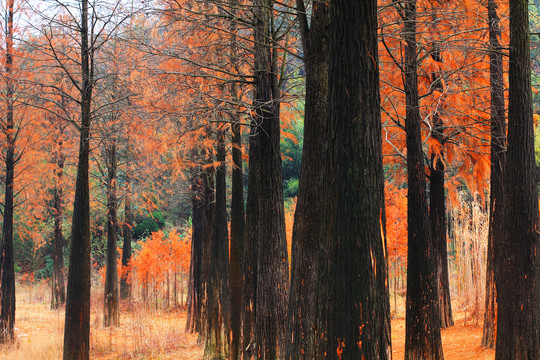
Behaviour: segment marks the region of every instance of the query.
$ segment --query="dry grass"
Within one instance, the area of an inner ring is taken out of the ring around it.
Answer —
[[[116,328],[103,328],[101,310],[102,312],[101,289],[96,289],[92,299],[91,332],[91,358],[102,360],[133,359],[186,360],[202,359],[202,349],[197,343],[197,335],[183,333],[186,317],[185,312],[150,311],[137,304],[126,304],[122,305],[121,325]],[[64,315],[64,310],[51,310],[49,305],[48,288],[41,286],[32,287],[21,285],[17,289],[16,340],[14,344],[0,349],[0,360],[53,360],[62,358]]]
[[[151,311],[137,304],[122,304],[120,326],[116,328],[103,328],[102,323],[102,310],[101,289],[93,286],[91,334],[91,358],[99,360],[141,359],[156,360],[201,360],[203,356],[203,349],[197,342],[197,335],[183,333],[186,317],[185,311],[179,312]],[[61,359],[62,349],[64,310],[50,310],[49,304],[48,289],[44,287],[18,286],[17,299],[16,342],[11,346],[0,348],[0,360],[48,360]],[[456,326],[442,331],[445,360],[494,360],[494,352],[480,347],[482,328],[465,325],[465,312],[461,310],[454,315]],[[398,310],[392,309],[395,315],[392,326],[393,360],[403,360],[405,337],[405,316],[404,297],[398,296]],[[468,324],[474,323],[469,320]]]

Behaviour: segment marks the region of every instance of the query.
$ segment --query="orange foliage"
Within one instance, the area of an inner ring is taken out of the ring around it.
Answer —
[[[186,274],[189,272],[191,248],[190,236],[181,236],[174,230],[167,234],[161,231],[152,233],[147,240],[141,243],[142,247],[135,255],[132,259],[131,264],[133,274],[142,285],[147,286],[151,280],[157,285],[165,281],[167,274],[179,272]]]

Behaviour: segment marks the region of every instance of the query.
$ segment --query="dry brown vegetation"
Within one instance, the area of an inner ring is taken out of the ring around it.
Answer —
[[[184,310],[172,311],[149,309],[140,304],[122,303],[120,327],[108,329],[102,326],[102,312],[101,289],[96,288],[92,303],[91,358],[101,360],[135,359],[164,360],[203,360],[203,348],[197,341],[197,335],[184,333],[186,314]],[[43,284],[36,285],[19,285],[17,295],[16,344],[0,349],[0,359],[19,360],[46,360],[61,359],[64,314],[63,310],[51,310],[49,306],[50,296],[48,287]],[[494,351],[482,348],[480,344],[482,329],[475,325],[476,321],[470,321],[471,314],[467,314],[467,325],[465,325],[466,312],[455,303],[457,310],[455,316],[456,326],[442,331],[445,360],[494,360]],[[397,312],[393,308],[392,333],[393,359],[398,360],[403,359],[405,332],[404,298],[399,295]]]

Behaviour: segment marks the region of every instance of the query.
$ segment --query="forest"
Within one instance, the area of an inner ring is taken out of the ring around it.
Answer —
[[[540,1],[530,0],[0,0],[0,26],[0,359],[112,360],[116,359],[245,360],[540,360],[540,254],[538,186],[540,179]]]

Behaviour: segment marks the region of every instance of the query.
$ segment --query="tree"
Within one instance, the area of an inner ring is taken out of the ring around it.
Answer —
[[[53,252],[53,266],[51,308],[57,308],[65,304],[64,266],[63,254],[64,242],[64,237],[62,231],[62,225],[64,209],[64,201],[63,180],[65,160],[64,147],[64,126],[60,120],[55,118],[56,124],[58,131],[56,143],[56,150],[53,155],[55,164],[54,173],[54,190],[53,201],[54,223]]]
[[[122,269],[120,283],[120,294],[122,299],[127,299],[131,297],[131,286],[129,278],[130,272],[130,264],[132,249],[132,220],[131,197],[131,182],[129,172],[126,172],[126,187],[124,199],[124,221],[122,225],[123,244],[122,251]]]
[[[495,274],[498,305],[496,359],[540,359],[540,264],[538,257],[540,253],[538,199],[538,193],[535,172],[533,121],[532,114],[532,101],[528,1],[524,0],[510,1],[510,34],[508,131],[506,160],[504,176],[504,198],[505,226],[504,237],[500,245],[495,243]]]
[[[307,14],[304,0],[297,0],[296,4],[301,33],[306,76],[306,85],[303,147],[301,169],[298,188],[298,197],[295,215],[292,240],[291,282],[288,308],[287,359],[311,359],[315,358],[316,300],[317,268],[318,260],[318,240],[321,236],[322,218],[324,206],[322,194],[322,159],[325,153],[324,148],[325,134],[322,130],[326,122],[328,90],[329,46],[329,10],[325,1],[313,1],[310,22]]]
[[[316,359],[390,359],[390,323],[385,230],[384,187],[381,134],[377,29],[377,1],[340,0],[330,2],[330,54],[328,110],[325,131],[326,139],[324,165],[324,213],[317,287],[318,302],[317,307],[318,322],[315,337],[317,341]]]
[[[495,266],[495,247],[503,242],[504,228],[504,222],[503,171],[505,167],[506,135],[503,60],[503,49],[500,43],[501,32],[500,21],[497,11],[497,5],[495,0],[488,0],[488,19],[490,48],[490,83],[491,105],[491,151],[490,206],[486,277],[485,307],[482,342],[482,346],[495,348],[495,340],[496,288],[494,272]]]
[[[410,0],[399,6],[404,24],[403,31],[406,44],[405,49],[404,73],[405,78],[406,116],[405,122],[407,149],[408,197],[407,209],[408,231],[406,326],[405,360],[436,359],[443,359],[441,334],[440,333],[440,313],[437,299],[438,289],[434,269],[433,247],[428,219],[428,214],[426,188],[426,178],[424,170],[418,88],[416,28],[416,0]]]
[[[119,297],[116,242],[117,238],[117,228],[118,224],[117,217],[117,197],[116,193],[117,171],[117,147],[115,139],[110,139],[108,144],[106,144],[105,152],[107,168],[107,179],[106,183],[107,201],[107,252],[106,273],[104,295],[104,327],[119,326]]]
[[[94,63],[90,60],[93,55],[93,44],[89,43],[88,16],[88,0],[81,0],[80,37],[80,52],[81,80],[78,86],[80,93],[80,140],[71,234],[71,245],[69,259],[64,335],[63,360],[89,360],[90,312],[90,258],[91,254],[90,239],[90,215],[89,182],[90,131],[91,117],[92,91],[94,84]]]
[[[5,67],[6,87],[6,119],[3,125],[3,130],[7,139],[7,143],[5,157],[5,194],[2,230],[0,262],[0,277],[1,281],[0,290],[0,343],[8,342],[14,339],[15,307],[15,281],[13,239],[14,193],[14,173],[16,160],[15,147],[18,131],[15,127],[14,118],[14,96],[15,86],[13,78],[14,32],[13,26],[14,4],[14,0],[9,0],[7,8],[6,53]]]

